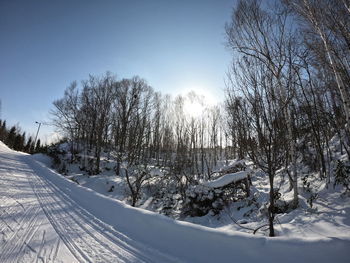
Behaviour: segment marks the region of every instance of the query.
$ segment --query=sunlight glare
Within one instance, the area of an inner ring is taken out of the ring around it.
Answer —
[[[185,102],[184,106],[184,110],[185,114],[189,116],[190,117],[195,118],[199,117],[203,113],[204,109],[203,105],[196,101],[191,101],[187,99]]]

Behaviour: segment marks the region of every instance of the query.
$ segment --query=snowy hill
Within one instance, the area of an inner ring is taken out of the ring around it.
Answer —
[[[217,230],[184,222],[180,222],[152,212],[130,207],[121,202],[80,186],[49,169],[31,156],[10,150],[0,142],[0,181],[1,201],[0,212],[1,216],[0,227],[0,262],[28,262],[36,260],[60,262],[220,262],[274,262],[278,261],[289,262],[305,262],[313,260],[319,262],[348,262],[350,241],[349,228],[344,228],[342,233],[334,232],[331,236],[306,237],[301,235],[297,238],[279,237],[274,238],[260,237],[228,230]],[[334,224],[339,223],[336,215],[346,215],[346,221],[341,224],[349,225],[349,207],[339,211],[334,206]],[[324,227],[323,221],[319,219],[319,226]]]

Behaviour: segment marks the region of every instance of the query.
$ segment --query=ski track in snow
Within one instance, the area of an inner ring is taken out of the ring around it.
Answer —
[[[62,262],[62,260],[56,258],[57,254],[58,246],[52,245],[50,241],[44,249],[46,238],[46,230],[48,223],[28,183],[28,179],[25,176],[17,174],[12,166],[16,165],[23,172],[29,168],[17,161],[1,156],[0,163],[0,183],[1,187],[0,214],[0,233],[2,237],[0,241],[1,248],[0,255],[0,262]],[[56,242],[59,242],[59,238],[56,235]]]
[[[30,168],[19,160],[25,156],[18,153],[7,153],[7,151],[5,156],[0,150],[0,193],[1,197],[0,202],[0,262],[64,262],[69,251],[63,246],[60,246],[60,239],[53,229],[50,229],[49,223],[44,214],[37,199],[34,194],[28,180],[30,179],[25,175],[30,172]],[[57,257],[60,248],[62,251],[62,257]],[[77,262],[74,259],[69,262]]]
[[[5,156],[0,155],[0,184],[1,188],[0,211],[0,243],[1,247],[0,256],[0,262],[68,262],[122,262],[173,262],[177,260],[130,239],[110,226],[99,220],[79,205],[50,181],[35,173],[31,167],[40,165],[29,156],[14,152],[7,152]],[[57,257],[62,249],[61,259]]]

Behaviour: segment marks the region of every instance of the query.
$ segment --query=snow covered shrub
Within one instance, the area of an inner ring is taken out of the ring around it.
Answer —
[[[313,208],[313,203],[318,197],[318,193],[311,193],[310,197],[307,199],[307,203],[309,204],[310,208]]]
[[[158,199],[159,211],[162,214],[169,216],[174,216],[177,212],[178,210],[181,206],[182,202],[181,195],[176,193],[167,193],[169,194],[165,194],[162,199]]]
[[[350,187],[349,189],[350,183],[350,165],[346,165],[345,163],[340,160],[338,160],[337,163],[337,165],[334,172],[335,179],[334,184],[333,186],[340,185],[344,187],[345,187],[345,192],[342,194],[345,194],[350,191]]]
[[[315,180],[315,177],[312,175],[307,175],[302,178],[303,186],[303,188],[305,192],[308,196],[307,199],[307,203],[309,204],[310,208],[313,208],[313,204],[314,202],[318,197],[318,193],[313,191],[312,187],[311,186],[311,182]]]
[[[178,215],[178,211],[182,209],[183,201],[183,197],[179,191],[177,187],[178,183],[176,179],[169,172],[164,169],[163,168],[161,174],[154,175],[152,179],[145,187],[148,196],[152,196],[153,200],[152,203],[154,210],[158,211],[159,213],[164,214],[168,216],[174,216]]]
[[[308,176],[307,175],[302,178],[303,186],[304,191],[308,192],[312,192],[311,191],[310,185],[311,185],[308,179]]]
[[[275,200],[274,207],[274,212],[275,214],[286,213],[290,209],[289,204],[285,201],[281,199],[282,194],[279,191],[279,189],[274,189],[274,202]]]
[[[96,174],[96,171],[94,171],[94,161],[95,161],[93,157],[87,157],[87,167],[85,167],[85,169],[88,174],[88,175],[92,175]]]
[[[183,209],[183,214],[186,216],[193,216],[191,217],[199,216],[203,216],[209,213],[214,215],[219,213],[222,209],[224,205],[223,195],[223,191],[220,189],[215,189],[211,188],[201,185],[196,185],[188,188],[186,192],[187,197]]]
[[[47,152],[48,156],[52,158],[53,162],[52,163],[53,168],[56,168],[60,166],[61,164],[62,155],[66,153],[60,150],[57,147],[53,146],[52,146],[48,148]]]
[[[61,163],[58,169],[58,171],[60,174],[67,175],[68,171],[66,161],[64,160],[62,161],[61,162]]]
[[[143,165],[139,164],[141,165],[136,165],[129,167],[125,167],[124,172],[125,170],[125,176],[126,182],[128,186],[128,193],[130,201],[132,206],[135,206],[137,202],[141,197],[143,188],[146,182],[146,181],[150,180],[152,176],[150,172],[150,168],[147,164]]]

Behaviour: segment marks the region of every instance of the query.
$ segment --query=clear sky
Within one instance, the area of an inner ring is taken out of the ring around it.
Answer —
[[[175,95],[193,90],[200,91],[213,100],[219,101],[223,99],[224,78],[231,59],[229,51],[225,47],[224,24],[229,21],[234,0],[140,0],[110,1],[42,0],[0,0],[0,99],[2,103],[0,119],[6,119],[9,125],[18,123],[24,131],[34,135],[37,127],[35,121],[49,121],[53,101],[62,97],[65,89],[74,80],[80,81],[87,78],[89,74],[98,75],[110,71],[116,74],[118,78],[125,78],[137,75],[145,79],[155,90]],[[53,128],[45,125],[40,132],[41,139],[50,138]]]

